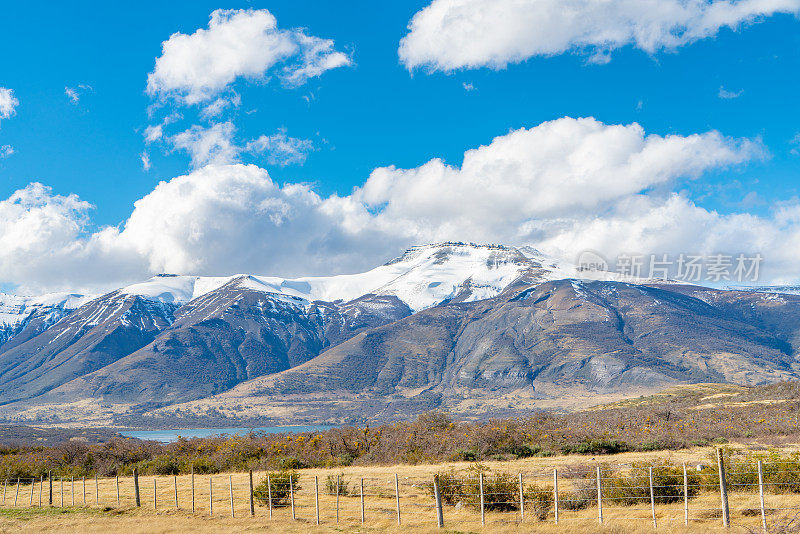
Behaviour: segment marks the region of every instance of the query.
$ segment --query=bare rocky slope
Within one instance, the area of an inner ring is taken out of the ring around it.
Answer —
[[[765,291],[737,291],[649,281],[587,280],[572,268],[551,262],[537,253],[505,247],[450,243],[417,247],[392,262],[360,275],[291,280],[243,275],[225,278],[161,277],[110,293],[81,306],[32,337],[7,340],[0,351],[0,417],[6,421],[144,425],[380,421],[410,416],[436,407],[468,417],[523,414],[537,408],[564,409],[649,392],[680,383],[719,382],[753,385],[796,378],[800,372],[796,349],[800,336],[800,296]]]

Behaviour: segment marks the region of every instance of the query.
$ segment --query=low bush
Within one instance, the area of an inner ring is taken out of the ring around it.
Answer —
[[[292,487],[295,492],[300,491],[301,487],[297,472],[292,470],[286,470],[277,472],[270,472],[254,489],[253,493],[254,499],[263,505],[268,505],[271,497],[272,506],[284,506],[289,504],[291,495]]]

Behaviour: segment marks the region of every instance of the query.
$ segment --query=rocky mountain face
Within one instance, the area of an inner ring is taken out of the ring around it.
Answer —
[[[0,349],[0,418],[13,421],[92,421],[160,424],[182,421],[354,421],[391,419],[438,407],[466,416],[524,414],[535,408],[565,408],[605,396],[639,394],[677,383],[726,382],[751,385],[797,377],[800,371],[796,348],[800,339],[800,296],[768,291],[738,291],[650,281],[623,282],[606,272],[602,280],[586,280],[573,268],[550,260],[533,250],[449,243],[412,248],[401,257],[366,273],[320,278],[284,279],[243,275],[224,278],[161,276],[111,293],[87,303],[37,331],[10,335]]]

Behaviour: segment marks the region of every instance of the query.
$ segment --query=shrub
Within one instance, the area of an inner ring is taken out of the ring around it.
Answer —
[[[460,502],[473,507],[480,507],[480,473],[484,472],[484,509],[495,511],[510,511],[519,509],[518,492],[518,483],[516,477],[510,474],[501,472],[493,474],[486,473],[487,468],[479,464],[469,468],[467,474],[461,475],[452,470],[437,473],[441,499],[444,504],[456,504]],[[429,495],[434,495],[433,484],[429,483],[424,486]]]
[[[615,454],[631,450],[626,442],[610,439],[594,439],[590,440],[585,440],[573,445],[562,447],[563,454]]]
[[[535,484],[529,484],[524,491],[526,506],[526,510],[530,509],[531,513],[540,521],[546,520],[550,511],[554,505],[554,491],[552,486],[546,486],[542,487]]]
[[[338,489],[337,486],[337,476],[329,475],[326,477],[325,486],[326,492],[330,495],[336,495],[347,496],[351,494],[351,489],[348,483],[344,481],[344,475],[340,474],[338,477]]]
[[[603,498],[611,500],[614,504],[629,505],[635,505],[649,502],[650,496],[649,467],[653,467],[653,491],[655,502],[661,504],[681,501],[683,497],[683,470],[681,466],[676,466],[665,462],[658,464],[649,464],[641,462],[634,462],[630,471],[626,473],[615,473],[602,477]],[[697,495],[699,488],[700,477],[697,472],[688,472],[688,496],[693,497]]]
[[[291,491],[290,484],[290,476],[291,478],[291,485],[295,492],[300,490],[301,488],[297,472],[292,470],[286,470],[277,472],[270,472],[254,489],[253,495],[255,500],[264,505],[269,504],[269,498],[271,497],[273,506],[284,506],[289,504]]]

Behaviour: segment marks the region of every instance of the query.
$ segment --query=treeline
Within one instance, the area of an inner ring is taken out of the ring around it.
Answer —
[[[243,436],[183,439],[167,444],[118,438],[94,446],[72,440],[54,447],[18,446],[0,448],[0,480],[41,476],[51,469],[57,476],[129,475],[135,466],[141,474],[212,473],[235,470],[276,470],[357,465],[434,463],[445,461],[475,461],[561,454],[611,454],[628,451],[673,449],[754,439],[762,443],[796,442],[800,437],[800,388],[794,383],[753,389],[729,399],[733,402],[721,407],[709,407],[700,393],[697,397],[664,398],[659,401],[563,415],[538,414],[526,419],[457,422],[441,411],[424,414],[414,421],[367,427],[350,426],[300,434],[265,434],[256,432]]]

